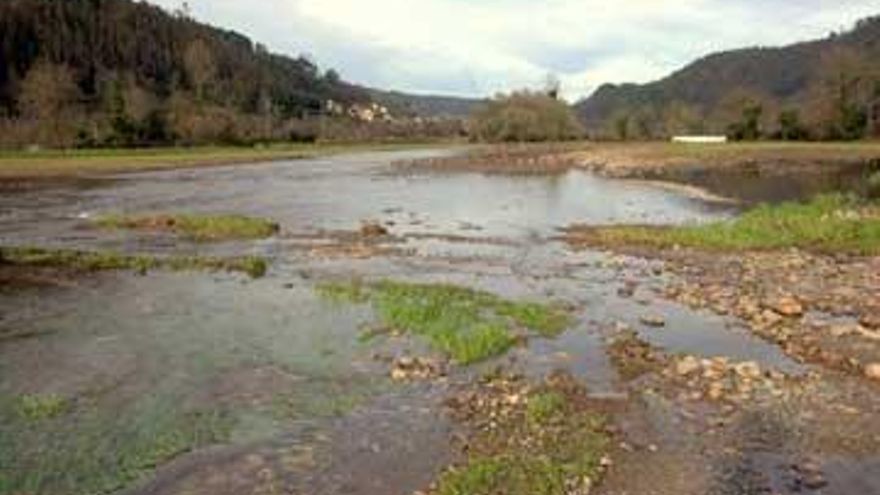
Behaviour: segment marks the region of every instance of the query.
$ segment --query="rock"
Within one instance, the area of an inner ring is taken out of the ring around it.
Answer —
[[[720,382],[712,382],[709,387],[707,394],[709,399],[714,401],[718,401],[723,398],[724,394],[725,388],[724,384]]]
[[[754,379],[760,378],[761,374],[762,374],[760,366],[754,362],[745,362],[736,364],[733,368],[736,374],[741,378]]]
[[[811,473],[803,478],[803,486],[810,490],[818,490],[824,488],[829,484],[822,474],[818,473]]]
[[[444,366],[440,363],[432,360],[420,358],[401,357],[395,360],[390,374],[393,381],[408,381],[425,380],[439,378],[445,376]]]
[[[866,328],[871,329],[880,330],[880,315],[874,314],[868,314],[870,315],[865,315],[860,318],[859,323]]]
[[[775,301],[769,305],[770,309],[783,316],[793,318],[802,316],[804,313],[804,307],[796,298],[789,296],[785,296]]]
[[[390,234],[387,228],[378,223],[372,222],[363,222],[360,231],[361,236],[366,237],[381,237]]]
[[[855,325],[832,325],[828,330],[832,337],[839,338],[843,337],[857,333],[857,329]]]
[[[613,325],[613,330],[618,333],[631,331],[632,329],[630,326],[623,322],[619,321],[615,321]]]
[[[760,320],[765,324],[769,326],[773,326],[777,324],[782,321],[782,316],[775,311],[768,309],[760,313]]]
[[[864,373],[867,378],[877,381],[880,381],[880,362],[876,363],[866,364],[864,368]]]
[[[701,369],[701,365],[698,359],[693,356],[686,356],[677,362],[675,370],[679,376],[687,376],[692,374]]]
[[[641,323],[647,326],[658,328],[666,326],[666,321],[663,317],[659,316],[645,316],[640,319]]]

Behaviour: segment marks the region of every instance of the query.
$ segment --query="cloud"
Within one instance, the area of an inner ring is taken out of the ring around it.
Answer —
[[[479,96],[527,86],[539,86],[550,72],[559,75],[569,99],[583,97],[604,82],[644,82],[660,77],[709,52],[755,45],[777,45],[819,37],[849,26],[860,18],[880,12],[880,0],[631,0],[612,2],[605,0],[327,0],[189,0],[199,20],[241,31],[278,52],[312,54],[322,65],[335,67],[349,80],[378,87],[426,93],[431,92]],[[154,1],[170,9],[180,4],[175,0]]]

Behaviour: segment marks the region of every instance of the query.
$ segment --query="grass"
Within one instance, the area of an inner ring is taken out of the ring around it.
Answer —
[[[333,144],[329,143],[307,144],[288,143],[249,147],[216,146],[161,148],[123,149],[44,150],[34,152],[20,151],[0,151],[0,178],[32,178],[73,176],[92,173],[107,173],[217,165],[306,158],[361,151],[408,149],[438,144],[436,143],[375,143]]]
[[[583,409],[564,393],[545,389],[530,394],[526,404],[499,410],[497,406],[477,407],[478,422],[484,425],[469,442],[470,458],[463,465],[446,471],[437,482],[436,495],[493,495],[502,494],[565,495],[571,493],[586,493],[599,479],[602,469],[602,459],[609,442],[602,417]]]
[[[613,156],[654,163],[667,163],[674,164],[684,160],[690,163],[706,162],[710,165],[735,161],[782,159],[791,160],[871,160],[880,157],[880,143],[872,141],[850,142],[802,142],[758,141],[756,142],[731,142],[723,144],[688,144],[665,142],[588,143],[583,147],[584,151],[591,152],[607,153]]]
[[[233,423],[230,418],[211,412],[196,411],[180,415],[169,414],[142,417],[137,424],[116,424],[120,434],[108,435],[105,426],[122,421],[90,411],[81,411],[70,419],[58,419],[49,425],[36,426],[29,419],[25,425],[6,418],[6,424],[0,427],[0,439],[5,447],[0,452],[0,494],[40,493],[50,495],[75,493],[106,494],[114,493],[145,477],[157,467],[184,453],[206,446],[216,444],[229,437]]]
[[[533,423],[538,425],[547,423],[564,411],[566,404],[565,397],[560,393],[552,391],[535,394],[530,400],[528,404],[526,414],[528,419]]]
[[[221,215],[217,216],[203,215],[179,215],[159,214],[138,216],[126,215],[109,215],[98,218],[95,222],[97,226],[107,229],[166,231],[181,235],[200,242],[251,239],[260,239],[270,237],[278,232],[280,226],[271,220],[235,215]]]
[[[242,272],[256,279],[264,276],[267,270],[267,263],[263,258],[255,257],[223,258],[188,256],[157,257],[142,255],[129,255],[113,252],[100,252],[32,247],[0,247],[0,262],[14,265],[48,267],[89,271],[116,270],[134,270],[142,273],[152,269],[167,269],[175,271],[198,270]]]
[[[767,250],[798,248],[823,252],[844,252],[868,255],[880,255],[880,210],[876,203],[867,203],[842,195],[819,196],[808,203],[788,203],[776,206],[762,205],[731,221],[720,222],[699,226],[668,227],[626,226],[574,229],[571,238],[572,242],[613,246],[618,245],[645,245],[662,248],[678,246],[720,251]]]
[[[531,331],[543,336],[554,336],[565,330],[571,320],[568,313],[556,307],[530,302],[509,301],[489,293],[450,285],[414,284],[386,281],[368,285],[356,281],[347,283],[324,283],[316,289],[323,297],[336,302],[371,303],[383,324],[399,331],[425,337],[432,347],[462,364],[471,364],[502,354],[515,345],[523,331]]]
[[[35,422],[51,419],[59,416],[65,413],[68,408],[68,403],[66,399],[57,395],[51,394],[46,395],[24,395],[18,398],[16,408],[20,417],[28,421]]]

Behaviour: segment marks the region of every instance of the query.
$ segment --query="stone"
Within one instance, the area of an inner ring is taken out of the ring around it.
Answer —
[[[720,382],[714,382],[710,384],[709,389],[707,394],[708,398],[714,401],[718,401],[723,398],[725,389],[724,384]]]
[[[802,316],[804,313],[804,306],[796,298],[789,296],[785,296],[773,302],[769,307],[774,311],[780,315],[793,318]]]
[[[865,315],[860,318],[859,323],[866,328],[871,329],[880,330],[880,315],[876,314],[868,314],[870,315]]]
[[[754,362],[745,362],[736,364],[733,368],[735,372],[738,376],[742,378],[755,379],[759,378],[762,374],[760,366]]]
[[[832,337],[839,338],[843,337],[857,333],[857,329],[855,325],[832,325],[828,330]]]
[[[647,326],[658,328],[666,326],[666,321],[663,317],[659,316],[645,316],[640,319],[641,323]]]
[[[698,359],[693,356],[686,356],[677,362],[675,369],[676,373],[680,376],[687,376],[693,374],[701,369],[701,365]]]
[[[360,232],[361,236],[366,237],[380,237],[388,235],[389,233],[388,229],[380,224],[373,222],[364,222],[360,228]]]
[[[775,311],[768,309],[760,313],[760,320],[765,324],[769,326],[773,326],[782,321],[782,316]]]
[[[880,362],[876,363],[866,364],[864,368],[864,373],[867,378],[877,381],[880,381]]]
[[[812,474],[803,478],[803,484],[807,489],[815,491],[825,487],[829,484],[822,475],[818,474]]]

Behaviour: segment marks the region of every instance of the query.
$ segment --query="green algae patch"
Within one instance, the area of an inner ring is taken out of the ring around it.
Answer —
[[[446,284],[420,284],[386,281],[370,284],[355,281],[323,283],[316,288],[317,292],[325,298],[338,303],[370,303],[384,325],[397,331],[423,337],[436,349],[461,364],[472,364],[503,354],[523,338],[532,333],[544,336],[554,336],[565,330],[570,323],[570,314],[561,308],[540,303],[511,301],[487,292]]]
[[[45,395],[24,395],[18,398],[15,408],[19,417],[30,422],[37,422],[52,419],[62,415],[69,409],[69,402],[64,398],[54,394],[47,394]]]
[[[30,410],[26,417],[21,414],[21,400],[16,401],[13,415],[0,399],[0,418],[5,419],[0,431],[0,441],[5,446],[0,451],[0,463],[9,470],[0,473],[0,494],[37,493],[55,495],[75,493],[111,494],[142,480],[158,467],[183,454],[227,440],[231,431],[232,419],[212,411],[197,411],[178,415],[165,410],[163,414],[145,414],[134,419],[135,423],[123,424],[119,418],[89,410],[74,410],[53,400],[49,403],[42,397],[38,403],[27,406]],[[108,434],[107,424],[113,424],[116,434]]]
[[[268,265],[265,259],[258,257],[219,258],[198,256],[175,256],[163,257],[144,255],[131,255],[108,251],[87,251],[64,249],[55,249],[35,247],[0,247],[0,263],[23,266],[46,267],[87,271],[120,270],[132,270],[144,272],[154,269],[165,269],[176,271],[198,270],[240,272],[255,278],[259,278],[265,275]]]
[[[100,228],[109,229],[168,232],[200,242],[212,242],[230,240],[243,240],[268,238],[278,233],[280,227],[276,222],[266,219],[235,215],[156,214],[158,215],[110,215],[98,218],[94,223]]]

